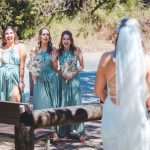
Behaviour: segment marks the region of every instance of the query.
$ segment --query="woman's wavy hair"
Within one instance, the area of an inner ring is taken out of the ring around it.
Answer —
[[[63,32],[62,33],[59,45],[59,49],[58,50],[60,55],[62,55],[63,51],[64,51],[64,47],[62,43],[62,40],[65,34],[69,36],[71,43],[70,48],[70,52],[71,50],[74,55],[74,53],[77,49],[75,45],[74,46],[74,42],[73,37],[71,32],[67,30],[66,30]]]
[[[39,30],[38,39],[38,44],[40,48],[41,46],[41,37],[43,30],[47,30],[49,33],[49,39],[47,47],[47,52],[50,53],[53,49],[52,42],[51,41],[50,30],[46,28],[42,28]]]
[[[18,38],[15,27],[14,27],[10,25],[6,25],[5,27],[3,27],[2,31],[3,29],[2,36],[2,46],[5,46],[7,43],[5,37],[6,30],[11,29],[14,33],[14,43],[17,44],[18,42]]]

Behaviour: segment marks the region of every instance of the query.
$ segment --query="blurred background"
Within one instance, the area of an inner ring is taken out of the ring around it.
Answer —
[[[51,32],[52,41],[54,46],[58,47],[59,42],[62,31],[69,30],[74,34],[75,44],[83,49],[83,51],[94,51],[107,49],[112,47],[112,43],[114,36],[115,28],[116,24],[120,18],[125,17],[135,17],[140,22],[142,29],[146,50],[150,50],[150,0],[1,0],[0,3],[0,34],[3,27],[8,24],[15,26],[20,40],[26,44],[28,50],[34,47],[33,46],[37,44],[37,36],[38,30],[42,27],[48,27]]]

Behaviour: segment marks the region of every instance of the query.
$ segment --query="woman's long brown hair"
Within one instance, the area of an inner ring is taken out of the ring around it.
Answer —
[[[15,28],[13,26],[7,25],[9,26],[4,27],[2,35],[2,46],[5,46],[7,43],[5,38],[5,34],[6,30],[11,29],[14,33],[14,42],[15,44],[18,43],[18,38]]]
[[[74,46],[74,42],[73,37],[71,32],[67,30],[66,30],[63,32],[62,33],[59,45],[59,49],[58,50],[60,55],[62,55],[64,50],[64,47],[62,43],[62,40],[65,34],[69,36],[71,42],[70,47],[70,52],[71,50],[74,55],[74,53],[77,49],[75,45]]]
[[[38,44],[40,48],[41,46],[41,37],[43,30],[47,30],[49,33],[49,39],[47,47],[47,52],[50,53],[53,49],[51,40],[50,31],[46,28],[42,28],[39,30],[38,39]]]

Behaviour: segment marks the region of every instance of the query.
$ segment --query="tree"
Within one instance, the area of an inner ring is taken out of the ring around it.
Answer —
[[[0,3],[0,14],[1,12],[0,19],[0,26],[3,27],[9,24],[15,26],[17,29],[17,33],[20,39],[25,39],[30,38],[34,35],[36,28],[40,22],[39,10],[38,9],[36,6],[35,2],[31,0],[2,0]]]

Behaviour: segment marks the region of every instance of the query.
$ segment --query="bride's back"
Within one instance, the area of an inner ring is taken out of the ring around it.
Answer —
[[[116,68],[114,56],[114,51],[109,51],[111,52],[107,52],[102,55],[101,62],[100,62],[103,68],[105,78],[107,82],[107,93],[110,97],[113,103],[116,103]]]

